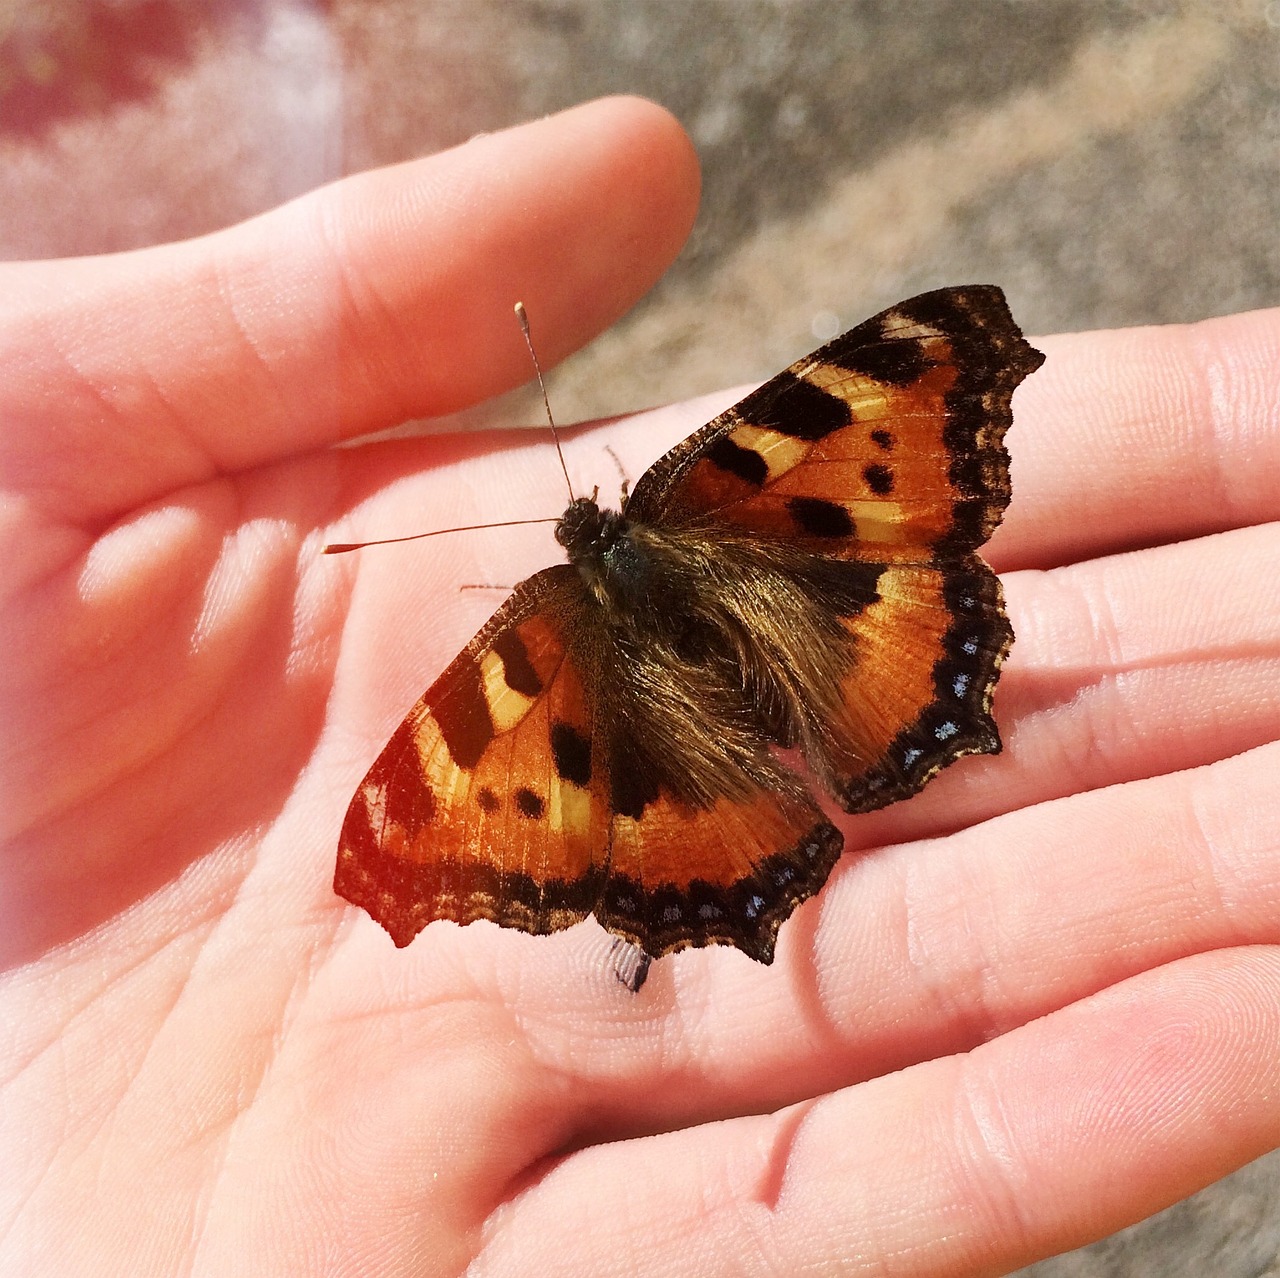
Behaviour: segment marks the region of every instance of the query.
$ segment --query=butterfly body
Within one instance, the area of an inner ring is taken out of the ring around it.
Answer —
[[[644,474],[621,512],[601,509],[592,498],[572,500],[555,529],[569,562],[529,577],[417,704],[358,789],[344,822],[335,887],[375,916],[402,945],[433,919],[489,920],[539,934],[562,929],[589,914],[649,955],[722,942],[768,963],[781,922],[827,879],[843,840],[812,794],[813,781],[847,812],[867,811],[913,794],[939,769],[962,755],[1000,750],[989,700],[1011,638],[996,577],[975,554],[1008,503],[1008,457],[1002,443],[1012,389],[1042,358],[1022,340],[997,289],[982,286],[929,293],[882,314],[795,365],[679,445]],[[812,780],[789,766],[793,750],[803,754]]]
[[[586,587],[582,618],[570,637],[575,665],[594,674],[591,681],[627,751],[610,760],[612,811],[640,818],[648,791],[669,793],[684,804],[703,808],[719,797],[742,798],[759,787],[802,792],[798,777],[778,763],[770,748],[803,745],[810,760],[821,763],[823,729],[846,716],[838,672],[854,659],[852,637],[839,622],[875,601],[880,566],[823,559],[783,542],[734,535],[716,527],[654,528],[580,498],[568,507],[556,534]]]

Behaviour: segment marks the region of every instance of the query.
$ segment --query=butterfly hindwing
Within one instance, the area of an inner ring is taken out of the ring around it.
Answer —
[[[822,888],[843,848],[843,838],[815,804],[803,798],[759,788],[747,798],[722,798],[706,806],[693,807],[661,791],[638,816],[614,818],[610,855],[610,871],[594,914],[606,928],[627,938],[654,957],[691,946],[730,943],[764,964],[772,961],[777,931],[798,905]],[[690,858],[690,848],[697,847],[699,856]]]
[[[853,640],[853,659],[842,673],[842,690],[849,713],[824,745],[824,781],[844,810],[863,813],[915,795],[941,768],[967,754],[1000,752],[1001,740],[990,711],[996,677],[1014,637],[1004,613],[999,578],[973,555],[954,562],[887,565],[878,582],[878,600],[844,623]]]

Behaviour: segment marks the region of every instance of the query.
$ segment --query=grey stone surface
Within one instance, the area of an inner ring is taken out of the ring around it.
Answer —
[[[8,1],[0,19],[0,254],[19,257],[106,251],[196,234],[248,215],[348,170],[409,157],[602,93],[642,92],[671,107],[696,139],[705,167],[705,206],[686,254],[650,298],[615,330],[557,370],[553,389],[562,418],[612,413],[766,376],[809,347],[834,321],[844,326],[917,289],[971,279],[1003,283],[1029,332],[1182,321],[1280,302],[1280,2],[1256,0],[1164,4],[1094,0],[518,0],[163,3],[66,1],[58,7]],[[1280,1273],[1280,1155],[1271,1155],[1159,1216],[1101,1243],[1022,1271],[1029,1278],[1241,1278]],[[478,420],[537,420],[531,402],[519,395],[472,416]]]
[[[1280,1151],[1253,1162],[1230,1177],[1155,1216],[1095,1244],[1018,1270],[1017,1278],[1276,1278],[1280,1270]]]

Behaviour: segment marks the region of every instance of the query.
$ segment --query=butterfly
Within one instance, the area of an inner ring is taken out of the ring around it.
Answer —
[[[532,934],[554,933],[590,916],[640,952],[641,962],[691,946],[732,945],[763,964],[772,962],[779,926],[826,882],[842,851],[842,836],[813,795],[817,786],[847,813],[863,813],[909,797],[958,757],[1002,749],[990,702],[1013,637],[996,575],[975,553],[997,526],[1010,498],[1009,456],[1004,446],[1012,392],[1045,358],[1024,340],[997,286],[962,286],[928,292],[883,311],[795,363],[670,450],[645,472],[617,512],[584,497],[571,500],[554,532],[568,560],[525,579],[413,707],[357,788],[342,825],[334,889],[376,919],[402,947],[434,920],[489,921]],[[802,754],[808,776],[789,765]]]

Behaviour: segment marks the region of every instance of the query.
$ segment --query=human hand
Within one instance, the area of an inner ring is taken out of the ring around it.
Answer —
[[[404,951],[330,889],[337,828],[353,787],[409,705],[498,602],[459,584],[514,581],[553,560],[549,531],[514,528],[321,559],[321,543],[559,512],[564,485],[544,434],[401,440],[335,452],[332,442],[481,399],[528,376],[510,302],[527,301],[548,364],[607,324],[650,285],[688,232],[698,184],[688,144],[668,117],[646,104],[613,100],[338,185],[217,237],[116,258],[8,266],[0,295],[5,651],[3,1064],[5,1163],[0,1269],[61,1273],[679,1273],[822,1272],[992,1274],[1102,1235],[1191,1191],[1280,1141],[1280,693],[1280,618],[1271,600],[1280,557],[1279,313],[1260,313],[1184,328],[1035,340],[1050,358],[1015,400],[1013,506],[991,546],[1018,637],[995,703],[1007,753],[957,763],[912,802],[845,823],[850,849],[825,891],[784,926],[772,968],[715,948],[662,960],[637,998],[613,979],[606,936],[592,922],[551,938],[436,924]],[[710,414],[704,404],[575,434],[567,449],[576,477],[613,475],[600,450],[611,440],[632,475]]]

